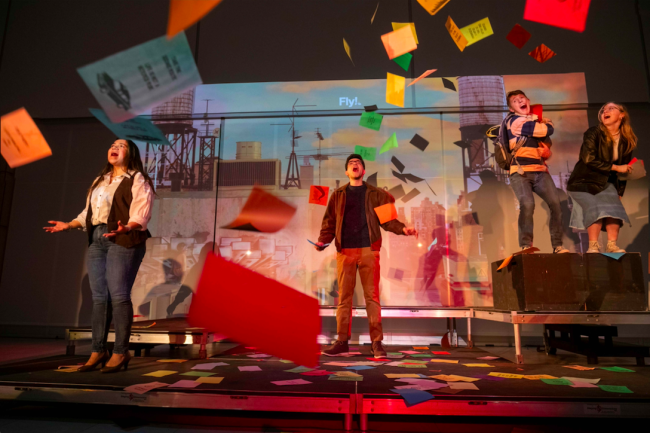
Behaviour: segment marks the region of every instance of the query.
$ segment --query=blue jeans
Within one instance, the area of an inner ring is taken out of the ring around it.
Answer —
[[[146,251],[146,246],[144,242],[131,248],[125,248],[102,236],[107,232],[107,225],[94,226],[91,244],[88,249],[87,258],[87,267],[93,303],[92,320],[92,352],[103,353],[106,349],[106,342],[112,319],[115,330],[115,343],[113,353],[123,354],[127,351],[133,319],[133,308],[131,300],[131,290],[141,263]]]
[[[533,245],[533,217],[535,206],[533,191],[546,202],[550,210],[550,220],[549,224],[552,246],[555,248],[562,245],[562,239],[563,233],[562,224],[561,209],[556,187],[550,174],[546,172],[527,172],[522,176],[517,173],[510,175],[510,184],[519,202],[520,210],[518,222],[519,240],[520,247],[529,247]]]

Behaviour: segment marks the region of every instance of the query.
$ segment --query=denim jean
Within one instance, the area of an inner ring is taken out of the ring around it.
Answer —
[[[549,226],[552,246],[555,248],[562,245],[562,240],[563,234],[561,209],[557,190],[550,174],[546,172],[527,172],[522,175],[515,173],[510,176],[510,183],[520,205],[520,210],[518,222],[519,240],[520,247],[529,247],[533,245],[533,217],[535,206],[533,191],[546,202],[550,210],[550,219]]]
[[[146,246],[144,242],[131,248],[125,248],[102,236],[107,232],[107,225],[94,226],[91,244],[88,249],[87,258],[87,267],[93,303],[92,318],[92,352],[103,353],[106,349],[106,343],[111,321],[113,321],[115,332],[115,341],[113,353],[122,354],[127,352],[133,318],[133,308],[131,300],[131,290],[141,263],[146,251]]]

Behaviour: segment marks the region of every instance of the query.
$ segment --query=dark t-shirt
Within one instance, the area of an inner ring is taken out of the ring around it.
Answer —
[[[342,244],[341,248],[362,248],[371,246],[367,221],[366,216],[365,204],[366,186],[354,186],[348,185],[346,192],[346,200],[342,230],[341,242]]]

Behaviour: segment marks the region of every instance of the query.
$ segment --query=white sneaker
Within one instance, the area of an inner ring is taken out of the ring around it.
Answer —
[[[562,246],[559,246],[555,248],[553,252],[555,254],[560,254],[569,253],[570,251]]]
[[[601,245],[597,242],[599,241],[589,241],[589,249],[588,247],[587,253],[600,253],[600,251]]]
[[[620,248],[616,245],[616,241],[608,241],[606,249],[606,252],[611,253],[626,253],[626,251],[625,250]]]

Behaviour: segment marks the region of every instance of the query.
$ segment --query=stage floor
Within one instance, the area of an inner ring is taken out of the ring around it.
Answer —
[[[622,366],[635,372],[617,372],[601,369],[609,364],[599,364],[594,370],[580,371],[553,364],[518,365],[502,358],[488,361],[476,359],[490,354],[478,348],[452,348],[430,347],[430,351],[448,351],[449,355],[432,355],[432,359],[459,360],[458,364],[428,362],[425,368],[409,368],[382,365],[357,372],[363,377],[362,381],[334,381],[325,376],[308,376],[284,371],[297,366],[272,358],[258,360],[245,356],[255,352],[238,346],[206,359],[190,359],[181,363],[158,362],[161,357],[139,357],[132,360],[128,370],[116,374],[86,373],[66,373],[55,371],[60,366],[86,362],[87,356],[58,356],[0,366],[0,399],[11,400],[128,405],[133,406],[342,414],[348,423],[352,414],[361,414],[363,419],[375,414],[493,416],[521,417],[525,416],[562,417],[650,417],[650,367],[639,367],[628,363]],[[599,385],[625,386],[631,390],[630,394],[608,392],[600,388],[573,388],[569,386],[548,384],[539,380],[509,379],[498,381],[483,379],[474,382],[479,390],[430,390],[435,399],[408,408],[399,395],[391,392],[391,388],[409,384],[388,378],[384,374],[458,375],[468,377],[486,375],[491,372],[526,375],[542,374],[558,377],[600,378]],[[193,366],[207,362],[224,362],[229,365],[216,367],[209,372],[225,379],[219,384],[201,384],[195,389],[160,388],[142,395],[127,393],[122,390],[131,385],[156,381],[171,384],[179,380],[193,380],[197,377],[180,375],[192,371]],[[370,355],[370,346],[358,346],[362,356],[348,357],[320,357],[320,368],[330,371],[347,371],[343,367],[327,365],[328,362],[346,362],[365,361]],[[277,386],[271,381],[302,379],[313,383],[303,385]],[[177,373],[159,378],[142,375],[159,370],[169,370]],[[240,366],[259,366],[262,371],[250,372],[238,371]],[[387,351],[413,350],[412,346],[387,346]],[[487,363],[495,367],[466,367],[466,363]],[[392,361],[422,360],[408,357]],[[586,360],[579,365],[587,366]]]

